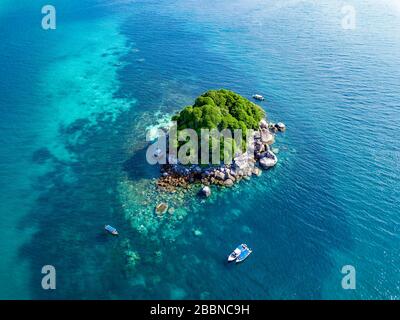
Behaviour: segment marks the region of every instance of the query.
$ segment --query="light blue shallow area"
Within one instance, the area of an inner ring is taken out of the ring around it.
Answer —
[[[14,5],[9,1],[0,4],[0,212],[3,227],[0,245],[0,298],[7,299],[303,299],[398,299],[400,283],[399,218],[400,198],[400,6],[398,1],[352,1],[356,15],[356,28],[348,31],[342,27],[344,1],[271,1],[253,0],[219,1],[171,0],[167,1],[89,0],[51,1],[57,10],[57,30],[44,32],[40,27],[42,2],[34,0]],[[197,187],[185,194],[161,195],[154,188],[158,170],[145,162],[145,131],[163,122],[206,90],[223,87],[233,90],[249,98],[255,93],[263,94],[267,100],[261,104],[271,121],[284,121],[287,131],[278,135],[273,147],[279,149],[277,166],[228,190],[213,189],[212,197],[205,200],[196,196]],[[57,269],[57,290],[41,290],[41,267],[50,264]],[[246,243],[254,252],[241,264],[227,264],[226,259],[237,243]],[[356,268],[356,290],[343,290],[341,268],[350,264]],[[154,213],[154,205],[164,200],[176,210],[159,218]],[[106,224],[117,227],[120,237],[112,237],[103,231]]]

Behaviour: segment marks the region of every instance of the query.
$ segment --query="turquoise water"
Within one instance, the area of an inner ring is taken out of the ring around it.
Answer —
[[[211,1],[129,1],[117,0],[51,1],[57,10],[57,31],[45,31],[40,28],[42,2],[34,0],[0,4],[0,155],[0,198],[3,229],[0,247],[0,299],[94,299],[217,299],[398,299],[400,282],[399,228],[400,170],[400,6],[399,1],[353,1],[357,16],[357,29],[345,31],[341,26],[343,1]],[[228,88],[248,97],[258,91],[268,100],[262,104],[271,120],[285,122],[289,130],[277,137],[278,165],[261,176],[226,190],[213,189],[213,196],[206,200],[195,197],[196,187],[187,193],[159,194],[153,182],[159,171],[145,163],[145,133],[209,88]],[[227,254],[240,242],[246,242],[254,252],[244,264],[238,266],[225,264]],[[41,267],[48,264],[55,265],[57,272],[57,290],[41,290]],[[357,290],[343,290],[341,268],[348,263],[356,268]],[[161,200],[168,202],[175,212],[160,219],[154,215],[154,205]],[[122,235],[117,239],[106,236],[102,229],[107,222],[117,227]]]

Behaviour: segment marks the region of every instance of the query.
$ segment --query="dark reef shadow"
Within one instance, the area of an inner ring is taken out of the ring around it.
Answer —
[[[30,212],[21,222],[21,227],[35,227],[35,231],[30,241],[21,248],[20,256],[30,263],[31,277],[31,294],[34,299],[60,299],[111,298],[110,288],[121,286],[118,284],[126,280],[123,272],[115,273],[115,269],[124,270],[124,261],[121,254],[120,239],[107,236],[104,232],[104,225],[110,223],[117,225],[122,232],[130,228],[125,224],[116,195],[116,178],[124,160],[119,151],[123,142],[114,134],[115,124],[102,125],[101,130],[83,125],[86,121],[79,120],[67,127],[61,129],[63,133],[62,137],[67,150],[77,156],[77,161],[58,160],[47,148],[38,149],[33,156],[34,163],[41,163],[51,159],[53,163],[51,170],[33,182],[33,187],[41,192]],[[41,268],[48,264],[53,265],[57,272],[57,290],[42,290],[41,285]],[[73,145],[77,134],[81,138]],[[117,147],[110,148],[104,141]]]

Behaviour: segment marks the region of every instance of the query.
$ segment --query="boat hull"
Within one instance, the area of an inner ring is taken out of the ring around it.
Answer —
[[[237,257],[229,256],[228,258],[228,262],[232,262],[232,261],[236,260]]]

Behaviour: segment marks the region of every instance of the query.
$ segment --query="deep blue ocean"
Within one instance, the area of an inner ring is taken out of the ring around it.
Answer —
[[[0,299],[400,299],[400,0],[351,0],[356,13],[355,29],[345,29],[342,25],[344,1],[234,0],[51,0],[57,11],[57,29],[44,31],[41,26],[43,0],[20,1],[2,0],[0,6],[0,209],[2,228],[0,246]],[[271,121],[284,121],[288,131],[278,135],[274,145],[279,161],[276,167],[229,190],[214,189],[210,199],[201,199],[194,193],[159,194],[155,186],[158,169],[145,163],[146,132],[165,122],[176,112],[208,89],[228,88],[250,99],[253,93],[262,93],[267,99],[261,104]],[[242,265],[227,265],[226,258],[236,245],[245,242],[253,249],[253,253]],[[53,264],[57,272],[57,290],[42,290],[41,267]],[[356,271],[356,290],[344,290],[341,285],[343,265],[353,265]],[[154,205],[165,200],[176,211],[159,219],[154,213]],[[121,232],[118,238],[107,236],[103,230],[104,224],[113,224]]]

